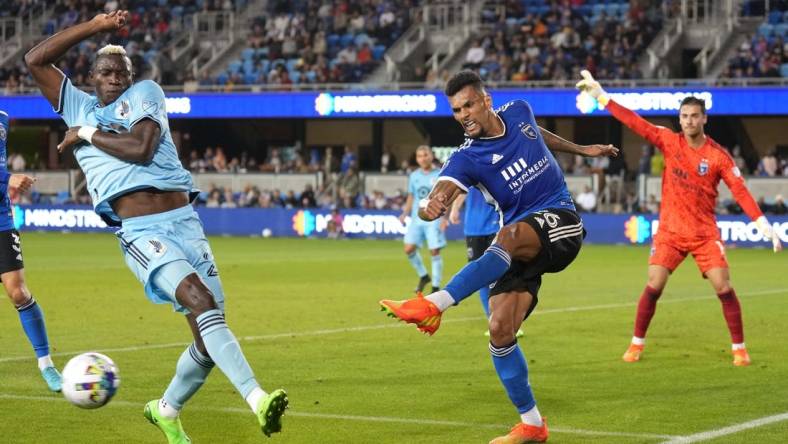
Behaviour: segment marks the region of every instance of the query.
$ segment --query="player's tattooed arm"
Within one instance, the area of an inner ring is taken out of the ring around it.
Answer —
[[[448,180],[439,180],[433,188],[428,198],[422,200],[419,204],[419,217],[423,220],[428,221],[432,221],[444,215],[457,197],[465,192],[453,182]]]
[[[151,161],[159,144],[160,134],[159,124],[150,119],[144,119],[134,124],[130,132],[121,134],[99,131],[95,131],[90,137],[90,143],[100,150],[121,160],[134,163],[147,163]],[[64,139],[57,147],[58,151],[62,152],[69,147],[81,143],[84,139],[79,134],[80,127],[71,127],[66,133]]]
[[[611,144],[603,145],[599,144],[589,145],[579,145],[569,141],[541,127],[538,127],[547,146],[551,151],[568,153],[580,155],[586,157],[617,157],[619,149]]]
[[[46,99],[55,107],[59,106],[60,90],[64,75],[54,64],[59,59],[73,46],[94,35],[101,32],[118,30],[124,26],[128,17],[128,11],[114,11],[108,14],[99,14],[89,21],[83,22],[59,32],[41,42],[26,53],[24,60],[32,76],[38,85]]]

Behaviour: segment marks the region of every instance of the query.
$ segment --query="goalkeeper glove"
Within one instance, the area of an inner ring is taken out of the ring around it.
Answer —
[[[781,251],[782,245],[778,235],[773,230],[771,225],[765,216],[761,216],[755,221],[758,228],[765,240],[772,240],[773,250],[775,253]]]
[[[576,88],[582,92],[585,92],[590,95],[599,102],[602,106],[606,106],[610,99],[606,92],[602,88],[599,82],[594,79],[591,73],[587,70],[582,70],[580,75],[584,78],[576,84]]]

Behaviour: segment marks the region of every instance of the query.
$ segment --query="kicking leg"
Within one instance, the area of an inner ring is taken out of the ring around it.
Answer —
[[[43,311],[31,294],[25,283],[24,268],[4,273],[0,277],[7,293],[17,310],[22,327],[37,356],[39,369],[49,389],[55,392],[61,391],[62,385],[62,378],[51,359],[48,339]]]

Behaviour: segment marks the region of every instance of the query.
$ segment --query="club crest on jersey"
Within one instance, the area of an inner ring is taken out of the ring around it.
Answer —
[[[525,124],[521,123],[521,132],[527,137],[534,140],[537,139],[537,135],[536,131],[531,124]]]
[[[2,125],[0,125],[0,141],[6,141],[7,136],[7,132],[4,126]]]
[[[702,159],[698,167],[698,174],[702,176],[706,175],[708,172],[709,168],[709,164],[707,159]]]
[[[115,110],[115,117],[119,119],[125,119],[129,117],[130,111],[130,105],[128,101],[122,100],[116,105]]]

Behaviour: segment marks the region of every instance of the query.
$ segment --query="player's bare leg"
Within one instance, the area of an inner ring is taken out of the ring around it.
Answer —
[[[528,292],[509,292],[496,295],[490,298],[491,315],[489,320],[490,342],[490,350],[496,371],[509,397],[521,416],[521,420],[508,434],[493,439],[489,444],[517,444],[529,442],[545,442],[549,436],[546,423],[539,412],[528,379],[528,370],[525,358],[516,340],[516,333],[534,302],[533,295]]]
[[[735,292],[731,285],[729,269],[725,267],[709,269],[705,274],[721,302],[723,314],[727,324],[731,337],[732,344],[733,364],[736,366],[745,366],[750,365],[751,361],[744,342],[743,324],[740,304]]]
[[[645,339],[646,333],[651,320],[655,314],[657,302],[670,276],[670,270],[664,266],[658,265],[649,265],[647,285],[640,297],[637,309],[635,322],[634,333],[630,344],[622,358],[626,362],[638,362],[644,349]]]

